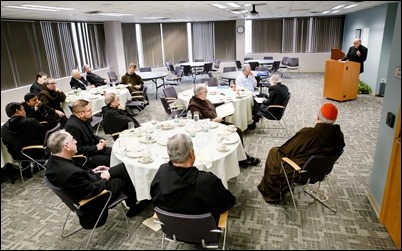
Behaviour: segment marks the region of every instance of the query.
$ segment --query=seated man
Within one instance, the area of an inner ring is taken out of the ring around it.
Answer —
[[[274,73],[270,78],[270,82],[271,84],[268,90],[268,95],[264,101],[259,105],[255,102],[253,112],[253,123],[249,125],[249,129],[255,129],[256,123],[260,120],[262,116],[269,118],[271,117],[271,114],[267,112],[267,107],[271,105],[284,105],[285,100],[289,95],[289,90],[287,86],[282,84],[280,75],[278,73]]]
[[[47,74],[43,72],[39,72],[36,76],[36,81],[31,85],[30,89],[30,93],[38,94],[42,89],[43,84],[47,81]]]
[[[111,134],[122,131],[128,129],[128,122],[134,122],[135,129],[140,126],[139,122],[134,118],[134,114],[131,109],[127,109],[121,104],[118,96],[114,93],[107,93],[105,97],[105,101],[106,105],[102,109],[103,116],[102,125],[103,129],[106,134]]]
[[[71,77],[70,83],[71,89],[79,89],[86,90],[86,89],[88,85],[88,81],[86,80],[85,79],[77,69],[73,69],[71,75],[72,73],[72,79]]]
[[[154,205],[162,209],[170,212],[188,214],[202,214],[211,212],[214,216],[217,224],[220,214],[232,208],[235,203],[235,198],[230,191],[224,187],[221,180],[212,173],[198,170],[194,165],[195,159],[195,155],[191,138],[185,134],[176,134],[170,138],[167,144],[167,150],[170,161],[160,166],[151,184],[151,196]]]
[[[128,86],[127,88],[129,89],[130,93],[136,92],[142,92],[144,89],[144,83],[141,77],[142,76],[137,75],[135,72],[137,68],[136,64],[132,63],[130,63],[128,67],[127,73],[123,76],[122,75],[121,82],[123,84],[127,84]],[[143,94],[139,93],[137,95],[134,93],[133,96],[140,96]],[[145,98],[148,102],[148,98],[146,95]]]
[[[132,217],[138,214],[141,210],[140,206],[136,206],[136,192],[132,182],[123,163],[110,168],[107,166],[98,166],[91,170],[86,169],[71,160],[77,152],[77,142],[72,135],[64,130],[59,130],[50,135],[47,144],[52,154],[46,164],[46,176],[51,184],[55,185],[68,192],[76,203],[81,200],[90,198],[98,194],[105,189],[109,190],[113,193],[110,202],[115,200],[122,192],[127,196],[126,203],[130,209],[127,213],[127,217]]]
[[[215,122],[222,123],[227,125],[231,123],[225,122],[223,118],[217,116],[216,109],[214,105],[207,99],[206,99],[208,91],[205,84],[197,84],[194,89],[194,95],[189,102],[188,109],[194,114],[195,110],[199,112],[199,119],[203,119],[208,118]],[[240,162],[241,167],[256,166],[262,161],[258,158],[252,157],[246,153],[247,159]],[[243,134],[240,128],[237,128],[237,132],[241,140],[243,145]]]
[[[56,113],[54,109],[50,109],[50,108],[44,105],[39,101],[37,96],[33,93],[27,93],[24,97],[25,102],[22,103],[22,107],[23,106],[26,113],[26,117],[29,118],[34,118],[38,120],[40,122],[48,122],[44,124],[43,124],[48,130],[54,127],[59,123],[61,123],[61,117]]]
[[[60,89],[57,86],[55,79],[51,78],[49,78],[45,84],[43,86],[42,91],[37,94],[39,101],[40,99],[41,104],[47,107],[47,109],[53,110],[60,118],[62,128],[67,120],[67,118],[62,107],[62,103],[66,101],[66,96],[64,92]]]
[[[313,128],[309,127],[301,129],[296,135],[289,139],[281,147],[274,147],[270,150],[266,161],[263,179],[257,187],[264,199],[268,203],[278,203],[288,190],[288,188],[284,174],[281,171],[281,165],[282,157],[288,157],[301,167],[312,154],[333,154],[341,152],[345,145],[344,138],[339,125],[334,123],[337,118],[338,110],[334,104],[330,103],[324,103],[321,107],[318,113],[316,124]],[[288,174],[292,174],[294,169],[286,164],[285,169]]]
[[[94,73],[92,73],[92,68],[87,64],[86,63],[83,67],[83,72],[87,73],[86,74],[86,79],[89,83],[90,84],[95,86],[96,87],[107,84],[107,80]]]
[[[26,118],[26,113],[21,103],[17,102],[12,102],[7,104],[5,110],[10,119],[3,125],[1,130],[2,140],[8,151],[15,160],[26,160],[27,158],[23,155],[21,153],[22,148],[26,146],[33,145],[44,145],[45,136],[46,132],[46,128],[41,125],[37,119],[31,118]],[[37,157],[43,157],[42,155]]]
[[[251,68],[249,64],[244,64],[242,68],[242,73],[238,75],[235,81],[237,91],[238,90],[242,90],[246,89],[252,93],[254,94],[255,90],[255,89],[257,86],[257,81],[255,77],[252,72]]]
[[[106,147],[106,140],[94,134],[93,130],[90,123],[92,119],[92,111],[91,106],[87,100],[79,99],[73,103],[72,110],[73,115],[70,116],[66,123],[64,127],[77,141],[78,150],[78,154],[84,154],[88,159],[86,166],[89,168],[94,168],[101,165],[110,166],[111,147]]]

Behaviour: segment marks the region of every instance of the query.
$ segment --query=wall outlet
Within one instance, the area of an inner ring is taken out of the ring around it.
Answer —
[[[381,81],[381,83],[386,83],[386,78],[382,78]]]

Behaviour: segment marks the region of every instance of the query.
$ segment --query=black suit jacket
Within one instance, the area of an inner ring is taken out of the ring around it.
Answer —
[[[104,106],[102,109],[102,113],[104,114],[102,122],[102,126],[106,134],[111,134],[122,131],[128,129],[128,122],[134,122],[135,128],[139,127],[140,126],[139,122],[133,117],[135,116],[131,109],[122,110],[117,108],[115,108],[108,106]]]
[[[364,61],[366,61],[368,52],[368,50],[365,46],[361,45],[357,48],[357,49],[353,46],[350,47],[347,54],[342,60],[342,61],[349,60],[351,61],[360,63],[360,73],[364,72]],[[357,51],[360,51],[361,55],[359,56],[357,56]]]
[[[86,74],[86,78],[89,83],[96,86],[97,87],[103,85],[105,85],[106,84],[105,79],[96,74],[95,74],[91,72]]]
[[[71,90],[72,89],[77,89],[79,88],[83,90],[86,90],[86,86],[88,86],[88,81],[83,77],[81,77],[80,81],[81,81],[85,84],[80,83],[79,81],[72,77],[70,81]]]
[[[98,151],[96,146],[101,138],[94,134],[93,130],[89,122],[82,121],[74,115],[71,115],[67,121],[64,127],[66,131],[70,133],[77,141],[77,146],[78,154],[83,154],[86,156],[92,156],[98,154]]]

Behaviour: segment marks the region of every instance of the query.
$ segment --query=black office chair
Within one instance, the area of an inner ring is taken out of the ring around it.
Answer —
[[[242,65],[240,60],[235,60],[237,70],[241,70],[242,69]]]
[[[201,83],[208,83],[206,84],[210,87],[214,86],[218,86],[218,82],[217,78],[211,77],[207,78],[203,78],[201,79]]]
[[[179,117],[184,117],[187,115],[187,111],[185,110],[183,106],[179,107],[176,106],[172,104],[169,104],[164,94],[160,93],[159,92],[159,97],[166,114],[166,118],[164,119],[173,118],[177,115]]]
[[[169,212],[156,207],[154,208],[157,219],[153,222],[160,224],[162,229],[162,238],[161,249],[163,249],[165,240],[178,243],[176,250],[182,242],[193,244],[201,244],[203,248],[211,248],[216,249],[220,247],[219,242],[220,234],[223,235],[222,251],[226,249],[227,226],[227,220],[228,212],[221,214],[218,225],[214,218],[214,217],[211,213],[201,214],[181,214]]]
[[[252,71],[255,71],[257,69],[255,68],[259,66],[259,62],[249,62],[249,64],[251,68]]]
[[[332,172],[334,165],[339,158],[343,154],[343,149],[341,152],[331,155],[313,155],[309,157],[302,167],[301,167],[289,158],[285,157],[282,158],[281,166],[281,170],[285,177],[291,196],[295,210],[298,215],[298,224],[301,228],[301,217],[300,213],[297,208],[294,196],[294,189],[297,187],[302,187],[303,191],[319,202],[327,208],[336,214],[337,209],[335,200],[333,200],[335,209],[331,207],[325,203],[329,198],[320,188],[321,182],[322,182],[328,179],[328,175]],[[311,191],[307,189],[308,185],[318,183],[317,189]],[[291,172],[287,172],[285,168],[285,163],[292,168]],[[328,182],[329,188],[329,192],[332,193],[332,188],[330,182]],[[288,173],[292,174],[292,177],[288,177]],[[282,187],[280,190],[282,191]]]
[[[142,67],[138,70],[140,70],[140,72],[151,72],[152,70],[152,68],[150,67]]]
[[[108,73],[107,71],[107,74],[109,78],[110,83],[115,82],[115,84],[120,84],[121,82],[118,78],[117,74],[115,74],[117,73],[113,71],[109,71]]]
[[[262,59],[267,60],[273,60],[273,56],[264,56],[264,58]]]

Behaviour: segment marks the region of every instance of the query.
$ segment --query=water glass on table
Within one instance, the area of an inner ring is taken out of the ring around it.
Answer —
[[[128,127],[129,131],[133,131],[135,127],[134,122],[128,122]]]
[[[199,119],[199,112],[198,111],[194,111],[193,116],[194,121],[197,122]]]

